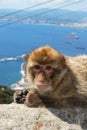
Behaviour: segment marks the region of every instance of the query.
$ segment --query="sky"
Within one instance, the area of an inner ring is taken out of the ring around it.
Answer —
[[[78,11],[82,10],[85,11],[86,10],[87,12],[87,0],[0,0],[0,9],[23,9],[31,6],[36,5],[40,3],[42,3],[48,1],[52,1],[48,3],[37,7],[40,8],[46,7],[50,8],[54,7],[58,6],[56,7],[66,4],[71,2],[72,3],[73,2],[75,4],[70,4],[72,5],[65,7],[67,8],[63,7],[63,8],[73,10],[80,10]]]

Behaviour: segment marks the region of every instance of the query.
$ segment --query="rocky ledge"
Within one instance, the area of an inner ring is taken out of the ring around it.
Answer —
[[[82,108],[66,109],[59,109],[47,108],[49,109],[43,108],[29,108],[22,104],[17,104],[14,103],[10,104],[1,104],[0,107],[0,130],[87,130],[87,110],[86,108]]]

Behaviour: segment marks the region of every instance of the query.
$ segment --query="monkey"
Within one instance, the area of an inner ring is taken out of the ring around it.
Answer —
[[[27,54],[25,58],[26,68],[26,77],[28,78],[30,86],[32,87],[27,90],[21,91],[16,91],[14,95],[14,100],[18,103],[20,103],[20,101],[29,107],[54,107],[58,108],[67,107],[87,107],[87,55],[77,56],[74,57],[66,56],[63,54],[62,54],[55,49],[47,45],[46,46],[40,47],[34,50],[29,54]]]

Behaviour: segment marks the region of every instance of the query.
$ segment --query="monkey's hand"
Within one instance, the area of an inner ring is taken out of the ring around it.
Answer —
[[[45,107],[45,105],[37,93],[35,93],[29,92],[26,97],[26,99],[24,103],[26,106],[31,107]]]
[[[23,89],[25,90],[16,90],[16,92],[14,94],[14,102],[19,103],[24,103],[26,97],[29,92],[27,89]]]

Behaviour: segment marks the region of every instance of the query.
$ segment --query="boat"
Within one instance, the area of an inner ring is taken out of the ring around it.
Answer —
[[[67,35],[66,37],[70,39],[79,39],[79,36],[77,35]]]

